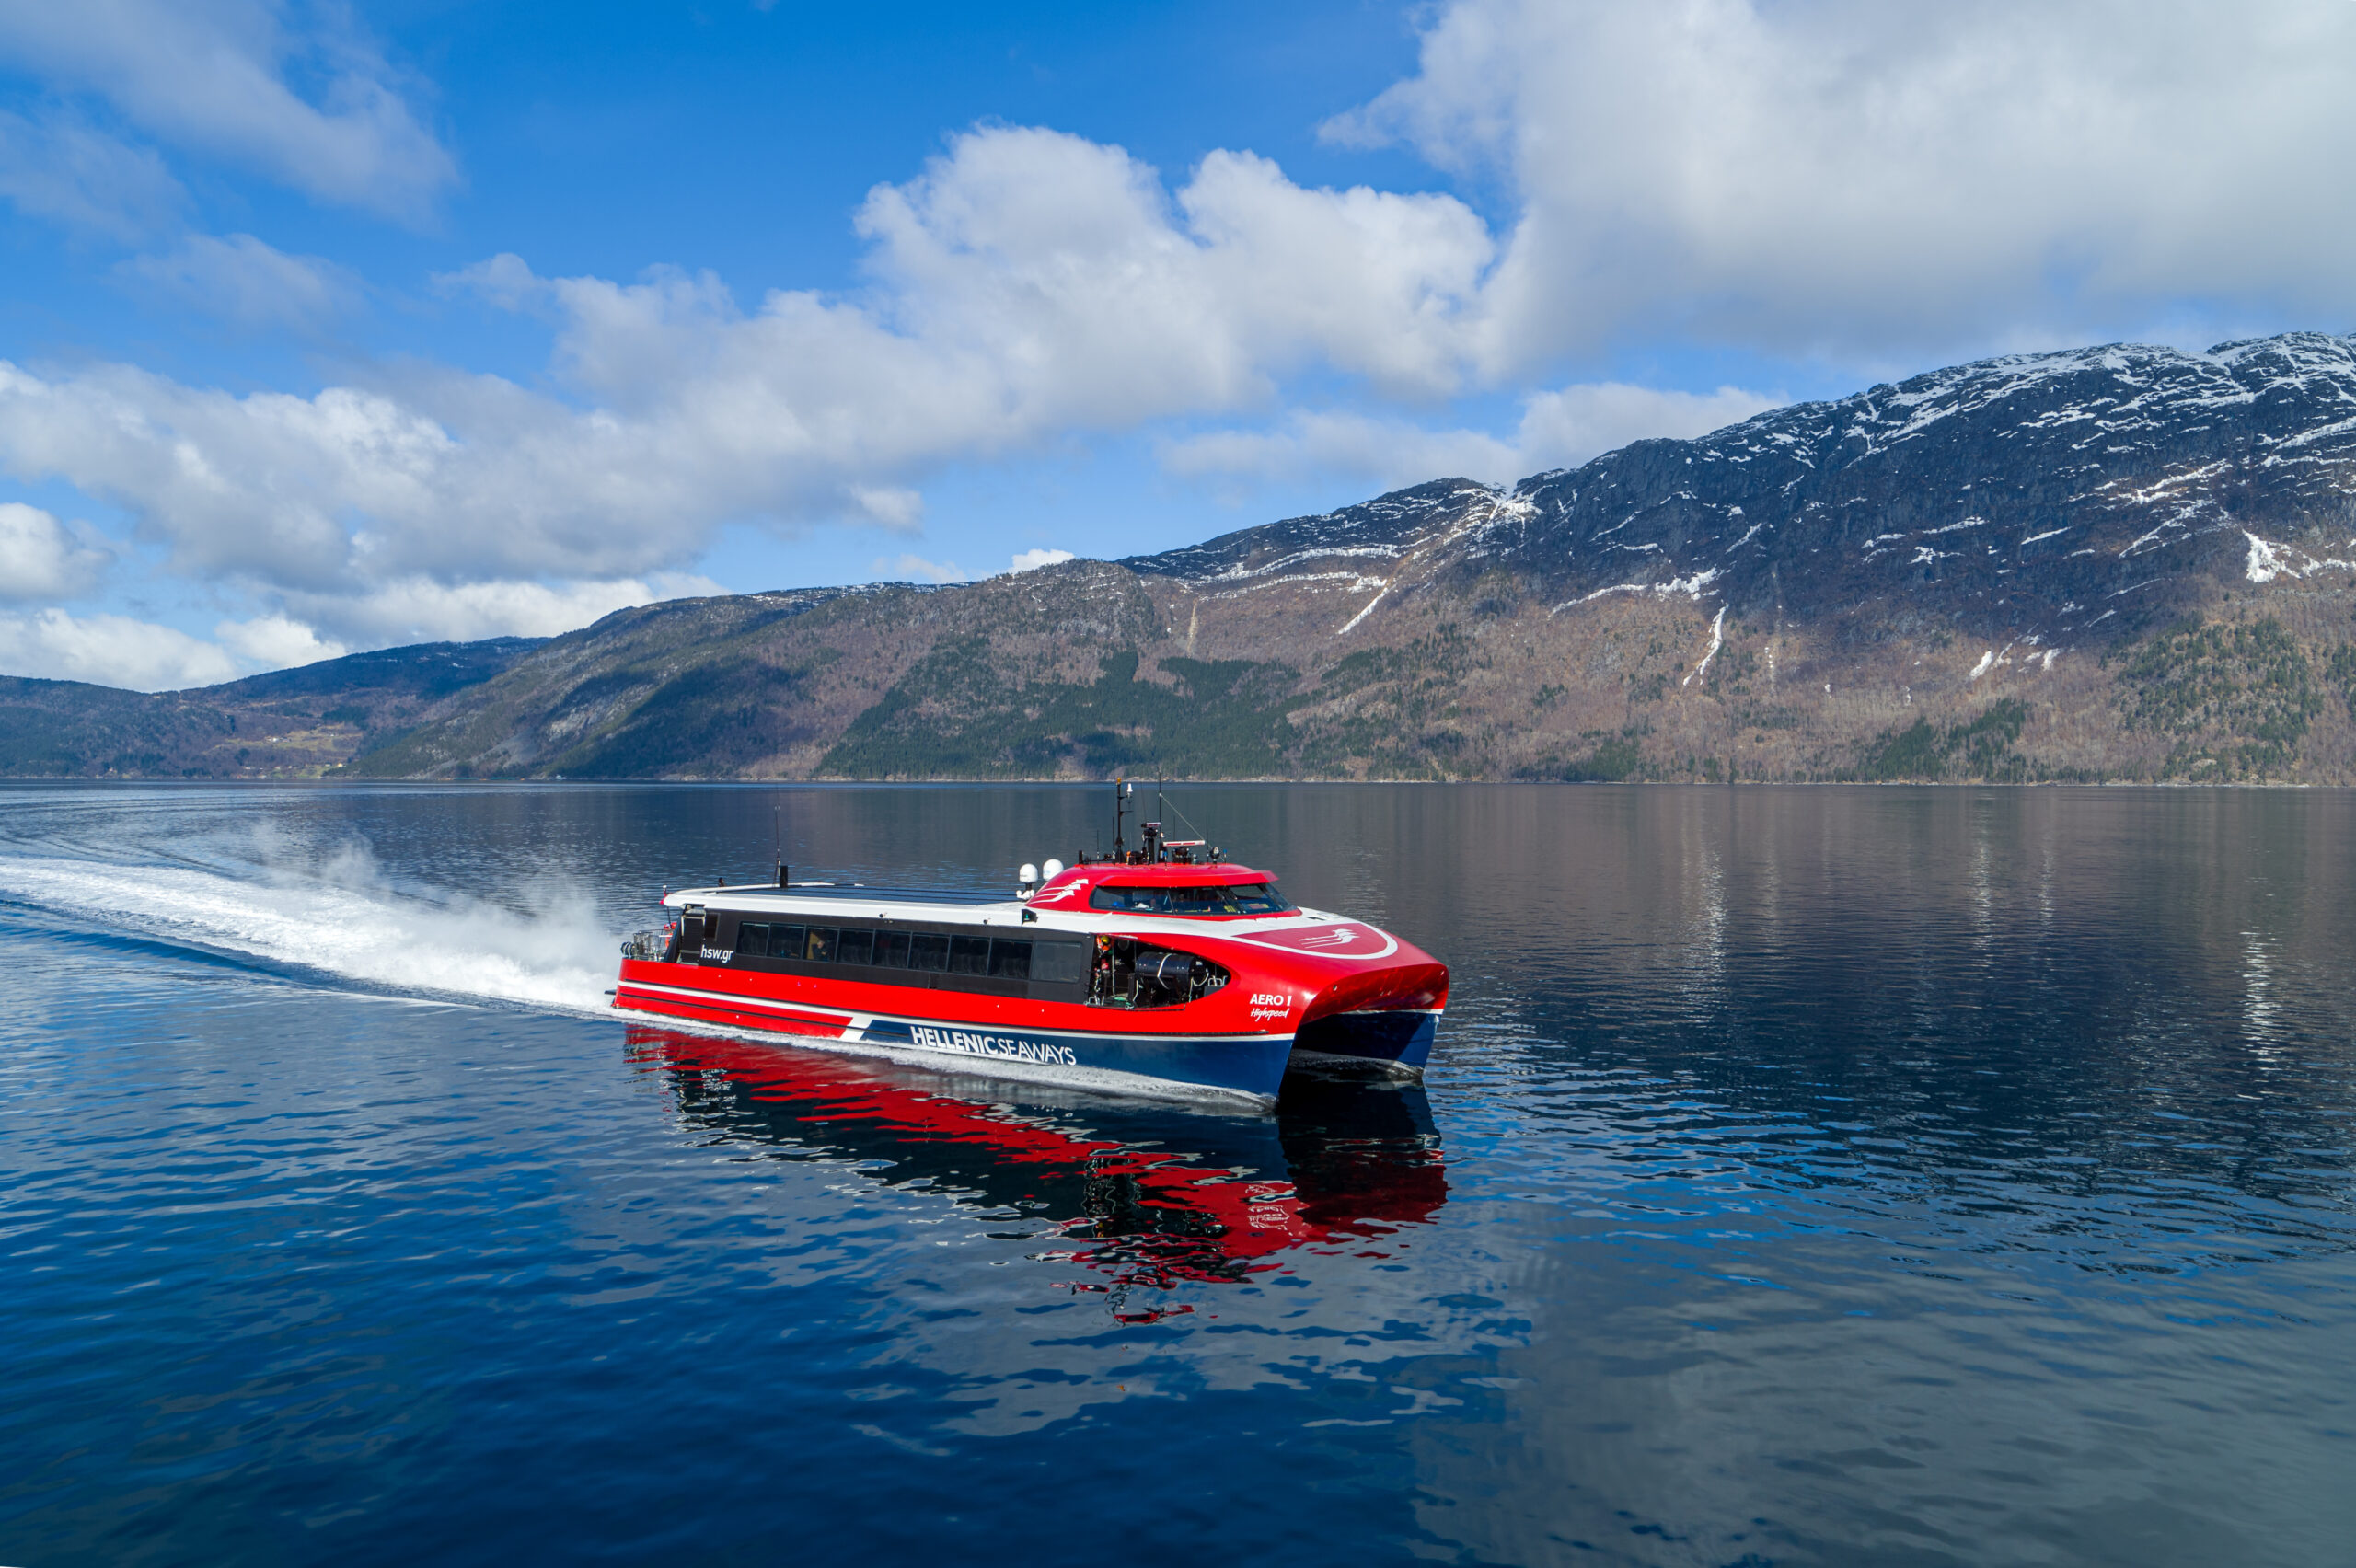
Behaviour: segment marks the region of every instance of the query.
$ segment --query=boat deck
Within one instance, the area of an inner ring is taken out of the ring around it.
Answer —
[[[705,901],[718,903],[741,898],[838,899],[846,902],[974,906],[1020,903],[1012,891],[979,892],[967,889],[876,885],[857,883],[792,883],[783,889],[771,882],[680,890],[680,894],[702,897]]]

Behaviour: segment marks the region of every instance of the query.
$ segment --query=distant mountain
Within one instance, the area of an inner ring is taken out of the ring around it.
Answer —
[[[479,678],[351,732],[345,772],[387,777],[987,778],[1097,776],[1118,767],[1184,777],[2136,779],[2356,781],[2356,340],[2297,333],[2197,353],[2120,346],[1992,359],[1758,417],[1694,441],[1648,441],[1503,489],[1441,479],[1332,513],[1252,527],[1180,550],[934,589],[900,585],[676,602],[637,609],[490,662]],[[128,730],[211,701],[226,687],[169,698],[81,698],[93,723]]]
[[[352,655],[205,688],[152,696],[81,683],[0,677],[0,776],[227,778],[314,775],[412,725],[428,706],[499,674],[541,640],[506,638],[467,643],[432,643]]]

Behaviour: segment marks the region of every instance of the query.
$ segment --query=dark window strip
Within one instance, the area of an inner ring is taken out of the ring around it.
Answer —
[[[739,921],[733,951],[741,956],[951,974],[965,978],[1076,984],[1087,978],[1088,944],[1078,941],[984,937],[959,932],[816,927],[768,922]]]

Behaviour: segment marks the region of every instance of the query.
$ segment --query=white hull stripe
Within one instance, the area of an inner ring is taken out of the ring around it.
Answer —
[[[1191,1044],[1262,1043],[1292,1035],[1291,1030],[1253,1032],[1190,1034],[1105,1029],[1084,1031],[1057,1029],[1022,1023],[986,1023],[903,1015],[851,1013],[814,1004],[793,1003],[641,981],[625,981],[618,985],[618,994],[670,997],[728,1009],[764,1013],[796,1021],[841,1029],[851,1034],[864,1034],[878,1022],[907,1028],[918,1026],[964,1030],[990,1030],[1061,1039],[1093,1040],[1114,1038],[1139,1043]]]

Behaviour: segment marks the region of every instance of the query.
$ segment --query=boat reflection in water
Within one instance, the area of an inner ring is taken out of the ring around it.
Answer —
[[[1058,1243],[1056,1252],[1100,1274],[1077,1288],[1117,1291],[1116,1311],[1136,1288],[1169,1289],[1183,1282],[1234,1282],[1278,1266],[1279,1254],[1301,1247],[1375,1244],[1436,1215],[1449,1191],[1437,1136],[1421,1086],[1366,1079],[1302,1078],[1288,1082],[1276,1112],[1263,1116],[1208,1115],[1145,1103],[1110,1107],[1099,1097],[1029,1091],[1020,1109],[1004,1102],[1004,1080],[941,1077],[840,1055],[634,1025],[626,1034],[633,1060],[664,1074],[681,1115],[699,1128],[769,1146],[783,1158],[861,1160],[866,1177],[886,1186],[921,1185]],[[1116,1314],[1142,1321],[1165,1315],[1151,1309]]]

